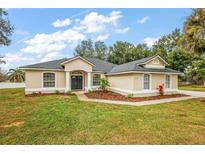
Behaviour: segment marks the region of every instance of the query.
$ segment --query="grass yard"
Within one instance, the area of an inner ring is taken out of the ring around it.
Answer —
[[[179,89],[182,90],[187,90],[196,91],[200,91],[205,92],[205,87],[204,86],[196,85],[182,85],[184,86],[180,86]]]
[[[76,96],[62,96],[58,95],[46,96],[24,97],[24,89],[5,89],[0,91],[0,144],[205,144],[205,103],[201,102],[197,99],[182,101],[175,103],[169,103],[137,107],[122,105],[100,104],[92,102],[83,102],[78,100]]]

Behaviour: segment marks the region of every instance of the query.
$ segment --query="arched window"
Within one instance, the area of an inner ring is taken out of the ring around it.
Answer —
[[[43,73],[43,87],[46,88],[55,87],[55,73]]]
[[[144,88],[145,90],[149,90],[150,88],[150,75],[148,74],[144,74]]]

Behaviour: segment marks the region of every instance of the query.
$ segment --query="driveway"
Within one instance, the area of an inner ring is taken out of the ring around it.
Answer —
[[[205,97],[205,92],[195,91],[179,90],[179,92],[183,94],[188,95],[195,97]]]

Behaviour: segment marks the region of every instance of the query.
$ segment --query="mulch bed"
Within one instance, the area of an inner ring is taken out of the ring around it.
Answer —
[[[205,98],[200,98],[200,100],[201,102],[205,103]]]
[[[138,102],[142,101],[153,100],[169,98],[174,98],[187,96],[188,95],[179,94],[165,95],[161,96],[160,95],[158,96],[139,97],[127,97],[123,95],[113,92],[109,91],[92,91],[94,92],[85,93],[86,96],[91,99],[97,99],[114,100],[123,101]]]
[[[68,96],[73,96],[76,94],[68,93],[35,93],[33,94],[28,94],[24,96],[29,97],[40,96],[44,96],[55,95]]]

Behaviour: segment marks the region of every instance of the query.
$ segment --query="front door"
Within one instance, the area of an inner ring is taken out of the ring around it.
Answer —
[[[74,90],[82,89],[82,83],[83,79],[82,81],[82,76],[77,76],[73,75],[72,77],[71,75],[71,89]]]

